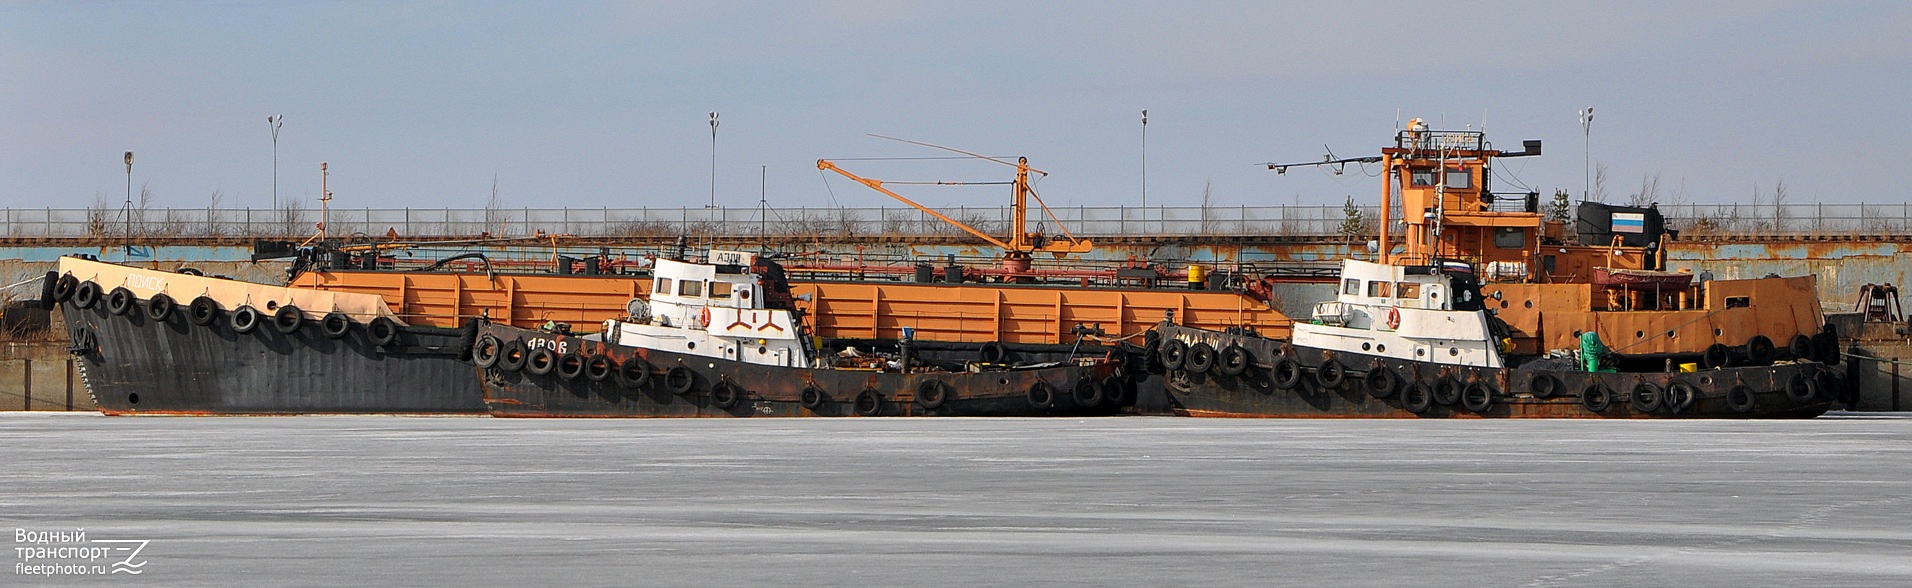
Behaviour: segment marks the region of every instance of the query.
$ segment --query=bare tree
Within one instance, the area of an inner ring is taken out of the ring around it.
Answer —
[[[1628,206],[1637,207],[1645,207],[1657,202],[1659,194],[1660,172],[1654,172],[1650,174],[1643,174],[1642,183],[1639,191],[1629,195]]]
[[[207,209],[205,229],[208,236],[221,236],[226,233],[225,221],[221,206],[224,199],[222,190],[214,189],[211,194]]]
[[[1788,217],[1786,210],[1786,203],[1789,198],[1789,193],[1785,182],[1783,178],[1777,180],[1771,194],[1774,208],[1773,227],[1774,232],[1783,231]]]
[[[509,214],[504,210],[499,188],[498,175],[494,173],[490,196],[485,206],[484,215],[485,231],[489,232],[494,235],[504,235]]]
[[[1604,203],[1607,197],[1606,185],[1608,174],[1608,166],[1603,163],[1596,165],[1595,169],[1592,194],[1588,197],[1590,201]]]
[[[87,225],[86,226],[87,234],[91,236],[104,236],[107,231],[107,226],[110,215],[110,204],[106,195],[101,192],[96,194],[95,202],[86,210]]]

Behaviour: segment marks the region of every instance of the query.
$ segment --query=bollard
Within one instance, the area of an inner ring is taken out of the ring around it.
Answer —
[[[32,395],[32,383],[31,358],[22,358],[23,370],[23,411],[32,411]]]

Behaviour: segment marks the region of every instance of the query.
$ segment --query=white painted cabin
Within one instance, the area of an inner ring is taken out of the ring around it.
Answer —
[[[630,305],[631,318],[606,320],[601,340],[613,344],[704,356],[756,364],[795,367],[811,367],[804,334],[791,310],[765,308],[763,277],[749,272],[756,259],[751,253],[712,250],[706,258],[708,263],[693,263],[664,259],[654,262],[652,292],[648,302],[634,299]]]
[[[1470,297],[1478,295],[1469,289],[1456,287],[1453,278],[1433,267],[1387,265],[1344,259],[1337,299],[1315,305],[1313,321],[1293,325],[1292,343],[1306,347],[1442,364],[1497,368],[1504,366],[1499,347],[1488,325],[1488,314],[1483,310],[1455,310],[1455,296]]]

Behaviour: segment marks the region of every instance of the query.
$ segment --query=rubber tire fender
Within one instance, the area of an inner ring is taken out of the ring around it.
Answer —
[[[381,316],[373,319],[368,326],[368,336],[373,344],[380,347],[390,346],[397,341],[399,329],[397,322],[388,317]]]
[[[298,331],[303,322],[303,312],[296,306],[289,303],[280,307],[272,316],[272,325],[276,331],[282,334],[290,335]]]
[[[351,318],[343,312],[334,311],[325,315],[319,322],[321,333],[327,338],[336,340],[344,337],[350,332],[353,322]],[[488,364],[480,367],[490,367]],[[492,338],[496,343],[496,337]]]
[[[949,384],[941,380],[935,379],[926,379],[918,384],[915,399],[918,405],[927,410],[934,410],[945,405],[952,395]]]
[[[56,303],[65,302],[73,298],[79,284],[79,280],[70,274],[66,274],[58,277],[54,286],[53,295],[53,299]]]
[[[78,285],[72,298],[75,305],[81,309],[89,309],[97,304],[102,296],[102,291],[97,283],[88,280],[82,282]]]
[[[1822,332],[1814,336],[1814,340],[1818,347],[1816,358],[1822,363],[1829,365],[1838,365],[1841,359],[1841,353],[1839,347],[1839,340],[1836,328],[1828,324]]]
[[[1727,405],[1736,413],[1746,413],[1752,411],[1756,406],[1756,396],[1750,388],[1742,384],[1729,389],[1726,395]]]
[[[1698,397],[1698,391],[1691,383],[1683,382],[1673,382],[1665,391],[1663,404],[1670,414],[1679,414],[1693,407]]]
[[[497,365],[502,355],[504,344],[494,335],[487,333],[482,335],[474,346],[472,356],[473,364],[480,368],[490,368]],[[328,337],[335,338],[331,336],[330,327],[324,325],[330,324],[332,316],[344,316],[334,313],[327,316],[326,320],[322,322],[322,329],[326,331]]]
[[[1199,374],[1206,373],[1215,365],[1216,353],[1213,347],[1205,342],[1198,342],[1189,346],[1186,358],[1183,365],[1184,369],[1190,372]]]
[[[825,396],[824,391],[812,384],[805,386],[799,394],[798,402],[803,408],[814,411],[821,407],[825,401]]]
[[[1553,397],[1560,389],[1562,385],[1558,378],[1546,372],[1535,372],[1529,380],[1528,387],[1534,397],[1544,399]]]
[[[1100,384],[1104,390],[1105,402],[1112,406],[1121,406],[1129,401],[1127,390],[1127,379],[1119,375],[1112,375],[1102,380]]]
[[[175,312],[177,305],[170,296],[164,293],[156,293],[149,300],[145,310],[146,317],[156,323],[166,323]]]
[[[652,369],[649,363],[641,357],[634,355],[617,366],[614,372],[614,377],[619,385],[629,389],[641,388],[650,382],[652,375]]]
[[[529,351],[525,358],[524,368],[527,373],[538,376],[547,376],[557,369],[558,357],[555,351],[547,347],[538,347]]]
[[[1815,361],[1817,355],[1815,352],[1818,346],[1813,342],[1811,338],[1804,334],[1795,334],[1791,339],[1788,346],[1788,350],[1792,357],[1799,360]]]
[[[873,417],[881,415],[883,404],[881,396],[874,389],[864,389],[853,399],[853,410],[857,415],[865,417]]]
[[[722,380],[713,385],[709,394],[712,404],[717,407],[723,409],[734,408],[739,402],[743,395],[739,387],[727,380]]]
[[[1475,413],[1485,413],[1493,408],[1495,392],[1493,386],[1481,381],[1477,380],[1467,384],[1463,389],[1461,396],[1461,402],[1464,408]]]
[[[497,365],[499,369],[510,372],[519,371],[525,367],[530,352],[526,343],[518,338],[504,343],[501,349]]]
[[[1338,389],[1346,380],[1347,372],[1337,359],[1328,358],[1315,370],[1316,382],[1322,389]]]
[[[242,305],[231,313],[228,320],[229,325],[234,332],[244,334],[254,331],[262,320],[259,312],[249,305]]]
[[[586,358],[572,350],[559,355],[555,361],[553,370],[562,380],[574,381],[583,375],[585,368]]]
[[[1591,412],[1602,413],[1611,407],[1612,393],[1608,388],[1598,383],[1591,383],[1581,392],[1581,402],[1584,408]]]
[[[106,301],[107,309],[111,314],[123,316],[129,314],[137,304],[137,298],[131,291],[123,287],[117,287],[108,294]]]
[[[1231,344],[1221,352],[1216,367],[1220,373],[1230,376],[1239,376],[1246,372],[1253,363],[1253,354],[1244,347],[1238,344]]]
[[[188,306],[188,320],[196,326],[209,326],[218,320],[220,308],[217,302],[208,296],[198,296]]]
[[[1651,413],[1657,411],[1665,405],[1664,391],[1658,385],[1645,381],[1640,381],[1631,388],[1628,396],[1631,406],[1635,412],[1644,413]]]
[[[1775,349],[1772,340],[1764,335],[1755,335],[1749,339],[1745,346],[1748,362],[1757,365],[1763,365],[1772,361]]]
[[[1293,390],[1299,385],[1302,377],[1302,371],[1298,362],[1285,356],[1278,356],[1274,361],[1271,371],[1273,384],[1278,388],[1284,390]]]
[[[1787,397],[1798,403],[1803,404],[1812,402],[1819,394],[1817,382],[1802,374],[1794,373],[1784,387]]]
[[[1701,366],[1707,369],[1715,369],[1727,367],[1731,367],[1733,362],[1729,350],[1726,345],[1719,343],[1713,343],[1704,349],[1701,355]]]
[[[1411,413],[1418,415],[1423,414],[1430,410],[1435,405],[1433,392],[1427,383],[1415,382],[1402,391],[1401,398],[1403,408]]]
[[[1445,406],[1451,406],[1461,401],[1462,387],[1459,382],[1449,376],[1441,376],[1435,380],[1432,386],[1434,401],[1438,404]]]
[[[612,361],[610,357],[602,353],[595,353],[588,357],[585,364],[584,375],[588,380],[595,382],[602,382],[610,378],[618,366]]]
[[[1031,406],[1041,409],[1047,409],[1054,405],[1055,397],[1055,390],[1047,381],[1038,380],[1030,386],[1025,395],[1027,401]]]
[[[665,373],[664,382],[668,390],[674,394],[680,395],[688,393],[696,387],[697,373],[682,364],[670,368]]]
[[[1400,385],[1401,377],[1391,368],[1377,363],[1367,371],[1363,378],[1363,384],[1370,396],[1377,399],[1386,399],[1395,395]]]
[[[978,356],[983,363],[997,364],[1002,363],[1007,359],[1007,351],[1005,346],[999,342],[992,341],[984,343],[979,347]]]
[[[56,288],[60,277],[56,271],[49,271],[44,274],[39,300],[39,305],[42,309],[49,310],[57,304]]]
[[[1082,378],[1077,380],[1072,389],[1072,399],[1079,407],[1088,408],[1099,406],[1107,399],[1103,390],[1090,378]]]
[[[1182,369],[1187,358],[1189,349],[1187,343],[1178,339],[1170,339],[1163,342],[1158,352],[1160,360],[1165,369],[1172,370]]]

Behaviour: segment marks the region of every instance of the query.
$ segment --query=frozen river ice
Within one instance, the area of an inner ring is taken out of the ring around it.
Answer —
[[[1912,586],[1912,418],[1853,415],[1802,421],[1195,420],[1168,418],[1049,419],[524,420],[398,417],[142,418],[0,413],[0,523],[10,542],[0,585],[834,586],[1217,585],[1270,586]],[[82,530],[92,540],[146,540],[138,576],[27,575],[26,566],[70,560],[23,557],[21,548],[86,546],[52,534]]]

